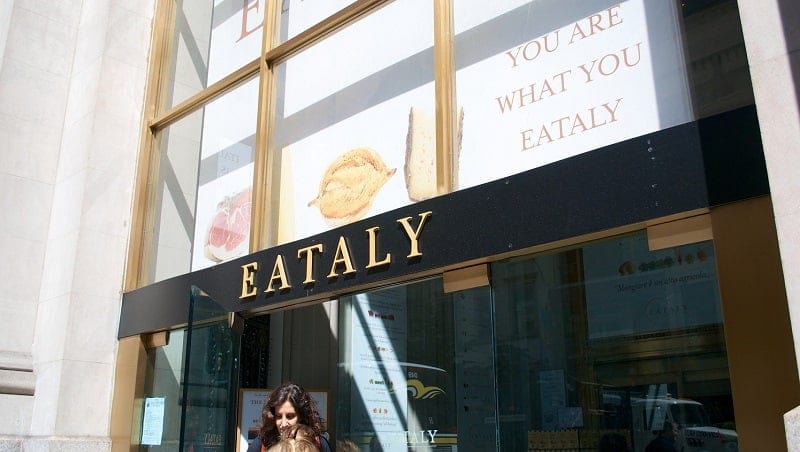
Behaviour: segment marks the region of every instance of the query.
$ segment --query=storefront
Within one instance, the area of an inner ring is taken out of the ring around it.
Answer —
[[[765,163],[736,2],[568,1],[526,2],[329,2],[311,7],[308,1],[220,3],[205,11],[159,2],[165,18],[149,96],[160,107],[149,120],[138,223],[142,253],[129,258],[129,287],[124,296],[118,336],[136,371],[130,441],[142,450],[244,450],[258,426],[259,405],[270,389],[289,379],[311,390],[337,450],[595,451],[606,437],[622,438],[632,450],[641,451],[667,421],[676,421],[683,450],[737,451],[742,443],[771,450],[786,439],[761,436],[781,427],[780,415],[797,405],[797,375],[770,376],[770,385],[788,389],[786,400],[753,397],[748,389],[766,382],[748,359],[749,325],[785,315],[786,294],[762,287],[758,305],[742,300],[752,282],[782,284]],[[779,359],[794,357],[788,323],[773,329]]]

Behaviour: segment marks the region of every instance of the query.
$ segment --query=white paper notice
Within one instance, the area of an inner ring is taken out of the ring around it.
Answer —
[[[154,398],[146,398],[142,431],[141,445],[160,445],[163,432],[165,398],[160,397]]]
[[[409,417],[407,393],[404,389],[406,375],[404,367],[407,356],[406,346],[408,339],[405,286],[372,293],[357,295],[351,311],[352,326],[350,360],[353,364],[352,377],[355,386],[351,396],[351,430],[374,436],[384,452],[396,452],[408,450],[405,425]]]

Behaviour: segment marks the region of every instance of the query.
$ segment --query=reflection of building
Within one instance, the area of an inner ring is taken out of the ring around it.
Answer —
[[[458,448],[549,449],[577,440],[583,448],[610,432],[631,434],[631,400],[665,386],[672,397],[700,401],[715,426],[737,431],[740,449],[783,450],[797,423],[792,410],[800,404],[791,310],[797,296],[795,144],[800,138],[792,27],[799,7],[783,2],[712,0],[692,2],[476,2],[466,11],[456,2],[312,2],[253,0],[202,5],[161,1],[103,5],[69,1],[45,9],[17,0],[0,7],[0,124],[5,242],[0,353],[0,449],[48,447],[105,450],[160,440],[165,451],[193,438],[209,449],[233,445],[239,388],[268,388],[290,378],[327,395],[330,434],[366,447],[381,432],[382,448],[405,450],[409,444]],[[325,211],[346,220],[357,207],[372,209],[362,221],[331,229],[314,204],[323,186],[330,190]],[[406,179],[406,146],[440,166]],[[326,172],[347,150],[370,148],[379,153],[384,166],[372,166],[368,151]],[[440,188],[444,195],[411,203],[408,183]],[[362,318],[349,308],[356,299],[392,301]],[[163,426],[146,415],[144,400],[164,400]],[[264,15],[276,19],[274,43],[258,24]],[[235,196],[252,188],[252,206]],[[421,399],[397,390],[409,382]],[[435,128],[421,111],[439,112]],[[446,23],[451,11],[455,38],[449,39]],[[238,257],[244,242],[253,253]],[[350,425],[362,414],[365,428]],[[393,392],[375,383],[391,381]]]

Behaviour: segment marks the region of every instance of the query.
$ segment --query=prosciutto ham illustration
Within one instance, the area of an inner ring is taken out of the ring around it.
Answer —
[[[249,187],[233,195],[226,197],[218,204],[206,236],[204,253],[207,258],[218,263],[246,254],[248,250],[249,240],[249,229],[251,216],[252,188]]]

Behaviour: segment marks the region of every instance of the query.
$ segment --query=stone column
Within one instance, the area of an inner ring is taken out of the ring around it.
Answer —
[[[800,246],[800,178],[797,173],[800,166],[800,86],[800,3],[794,0],[740,0],[738,1],[767,165],[774,213],[794,340],[795,356],[800,348]],[[785,415],[788,449],[792,451],[800,451],[800,443],[791,439],[800,437],[800,418],[796,409]]]
[[[0,97],[0,205],[3,209],[0,275],[4,289],[0,299],[0,406],[0,450],[63,450],[106,451],[110,449],[109,426],[117,343],[116,336],[129,233],[129,221],[145,85],[154,0],[63,0],[56,2],[13,2],[0,6],[0,29],[5,19],[9,29],[1,36]],[[30,380],[28,395],[3,394],[2,373],[11,356]]]

